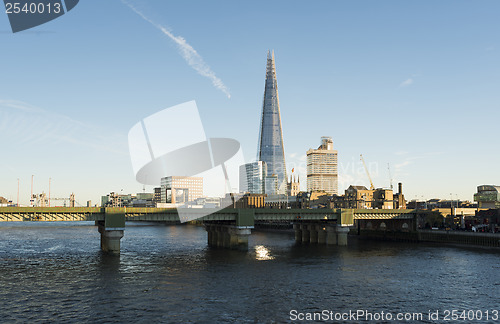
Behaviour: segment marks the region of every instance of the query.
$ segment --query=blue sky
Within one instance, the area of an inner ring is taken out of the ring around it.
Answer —
[[[85,0],[63,17],[27,31],[12,35],[6,14],[0,14],[0,36],[2,51],[0,65],[0,135],[2,144],[0,166],[0,195],[16,201],[18,177],[21,182],[21,203],[28,203],[31,175],[35,175],[35,192],[48,191],[48,179],[52,177],[52,197],[67,197],[73,191],[79,203],[99,202],[100,196],[112,191],[141,192],[143,187],[134,180],[127,144],[127,133],[138,121],[165,108],[196,99],[207,137],[227,137],[239,140],[247,161],[255,159],[264,85],[267,49],[274,49],[275,53],[287,168],[295,167],[305,190],[305,151],[318,146],[321,136],[332,136],[339,155],[340,193],[350,184],[370,185],[359,161],[359,154],[363,154],[368,164],[376,187],[389,187],[388,162],[395,183],[402,181],[407,199],[454,198],[471,200],[478,184],[500,184],[499,151],[496,146],[500,113],[500,39],[499,3],[495,1],[182,1],[145,0],[129,2],[156,26],[145,20],[120,0]],[[204,63],[193,67],[185,59],[186,44],[195,50]],[[202,76],[198,70],[208,67],[224,86],[214,86],[212,77]],[[180,36],[187,42],[181,48],[174,39],[181,42]],[[157,27],[162,25],[171,37]]]

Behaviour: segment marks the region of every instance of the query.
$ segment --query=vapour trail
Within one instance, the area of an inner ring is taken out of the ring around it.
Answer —
[[[210,79],[213,85],[214,86],[225,94],[229,99],[231,96],[229,90],[224,84],[221,79],[219,79],[198,53],[183,37],[174,35],[163,26],[153,21],[147,17],[140,11],[130,3],[125,0],[120,0],[142,18],[158,29],[176,43],[181,55],[188,64],[190,66],[199,74]]]
[[[109,152],[125,156],[128,155],[127,148],[122,144],[123,134],[115,132],[109,129],[104,129],[75,120],[65,115],[53,112],[22,101],[14,100],[8,100],[0,98],[0,138],[7,139],[15,145],[33,147],[42,145],[45,146],[52,146],[69,144],[74,146],[83,147],[87,147],[102,152]],[[116,144],[108,145],[109,141]]]

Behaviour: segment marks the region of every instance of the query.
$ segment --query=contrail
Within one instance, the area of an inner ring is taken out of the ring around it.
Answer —
[[[189,44],[186,41],[183,37],[174,35],[163,26],[153,21],[147,17],[140,11],[131,4],[124,0],[120,0],[146,21],[158,29],[176,43],[181,55],[188,64],[190,66],[201,75],[210,79],[215,87],[223,92],[229,99],[231,96],[228,89],[221,80],[215,74],[205,62],[195,49]]]
[[[103,129],[77,121],[65,115],[49,111],[31,104],[16,100],[5,100],[0,98],[0,138],[7,138],[17,146],[33,145],[33,147],[43,145],[47,146],[64,145],[69,144],[75,146],[91,148],[98,151],[109,152],[121,155],[128,155],[127,148],[122,144],[123,134],[107,129]],[[106,144],[113,141],[113,145]]]

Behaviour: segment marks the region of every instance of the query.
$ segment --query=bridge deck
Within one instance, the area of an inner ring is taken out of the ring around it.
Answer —
[[[201,221],[234,221],[245,218],[252,218],[256,221],[273,221],[277,222],[296,221],[337,221],[344,225],[351,225],[355,219],[413,219],[416,210],[392,209],[268,209],[264,208],[258,209],[238,209],[226,208],[205,216],[207,209],[193,209],[182,210],[193,216],[199,215]],[[0,221],[103,221],[107,213],[124,213],[126,221],[155,221],[178,222],[179,218],[176,209],[158,208],[125,208],[77,207],[73,208],[67,207],[0,207]]]

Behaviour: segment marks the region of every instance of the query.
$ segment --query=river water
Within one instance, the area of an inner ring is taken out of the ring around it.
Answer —
[[[207,247],[207,232],[200,226],[157,226],[132,223],[127,225],[119,258],[100,253],[100,236],[92,222],[60,222],[55,223],[0,223],[0,323],[50,322],[81,323],[187,323],[257,323],[288,322],[322,314],[327,321],[353,323],[368,319],[372,322],[405,322],[394,318],[398,314],[421,313],[423,317],[406,317],[408,323],[500,323],[500,251],[483,248],[364,241],[350,238],[349,247],[334,247],[311,245],[296,245],[292,233],[252,232],[247,253]],[[368,317],[347,318],[347,314],[363,310]],[[457,310],[455,321],[446,321],[446,313],[451,320],[452,310]],[[381,317],[383,312],[393,318]]]

